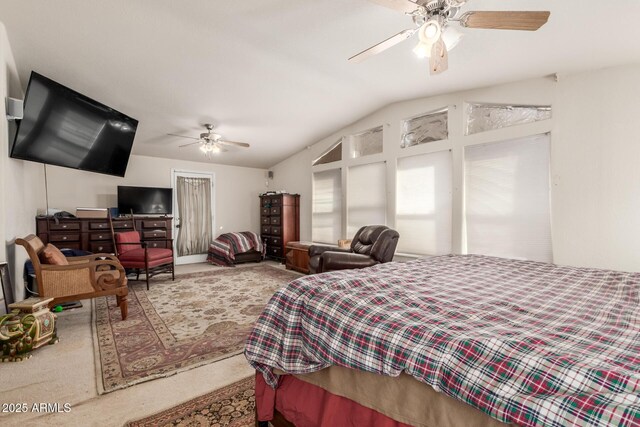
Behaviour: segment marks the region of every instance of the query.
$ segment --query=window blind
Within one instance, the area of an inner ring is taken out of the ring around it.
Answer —
[[[549,144],[550,138],[547,134],[491,144],[465,147],[465,192],[467,243],[467,252],[472,253],[552,262],[550,216],[549,171]]]
[[[325,171],[313,173],[313,196],[312,219],[312,237],[313,241],[317,242],[337,244],[337,241],[342,238],[342,188],[341,169],[334,169]]]
[[[400,235],[397,251],[402,253],[438,255],[450,253],[452,241],[452,165],[451,152],[447,150],[428,154],[399,158],[397,164],[396,219],[396,228]]]
[[[386,225],[386,163],[382,162],[375,163],[351,167],[348,170],[347,203],[347,215],[348,221],[347,234],[348,238],[354,236],[358,229],[365,225]]]

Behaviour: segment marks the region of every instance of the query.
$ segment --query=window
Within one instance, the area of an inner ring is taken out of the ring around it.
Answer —
[[[410,119],[404,120],[402,126],[401,148],[406,148],[412,146],[440,140],[446,140],[448,137],[448,110],[445,109]]]
[[[347,228],[347,236],[354,236],[358,229],[365,225],[386,225],[386,162],[379,162],[358,166],[350,167],[348,171],[347,208],[348,227]]]
[[[396,227],[401,237],[398,244],[398,252],[404,253],[437,255],[450,253],[452,242],[452,166],[451,151],[438,152],[415,156],[399,158],[397,163],[396,218]]]
[[[313,166],[330,163],[342,160],[342,138],[333,145],[312,163]]]
[[[467,124],[465,134],[469,135],[486,131],[517,125],[551,119],[551,106],[531,106],[517,105],[495,104],[481,104],[469,103],[467,106],[466,116]]]
[[[378,127],[362,133],[350,136],[350,154],[351,158],[356,158],[379,153],[382,153],[383,149],[383,126]]]
[[[549,135],[540,135],[521,139],[484,145],[470,146],[465,149],[465,190],[467,245],[467,252],[471,253],[552,262],[549,190]]]
[[[342,188],[341,169],[333,169],[325,171],[313,173],[313,195],[312,218],[312,237],[313,241],[336,244],[338,240],[342,238]]]

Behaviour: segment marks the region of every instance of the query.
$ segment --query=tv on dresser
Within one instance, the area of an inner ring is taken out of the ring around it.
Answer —
[[[120,214],[151,215],[169,215],[172,213],[173,193],[172,188],[150,187],[126,186],[118,186],[117,192],[118,210]]]

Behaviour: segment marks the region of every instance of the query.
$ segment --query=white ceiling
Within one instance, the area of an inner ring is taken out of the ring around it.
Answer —
[[[179,0],[23,0],[0,2],[0,20],[5,24],[23,85],[32,69],[140,120],[133,151],[138,154],[207,162],[196,146],[177,149],[188,140],[166,136],[168,132],[195,136],[202,131],[200,124],[213,121],[226,139],[251,143],[250,149],[225,152],[211,161],[216,163],[267,168],[352,122],[392,102],[533,77],[636,62],[640,62],[640,0],[616,0],[614,9],[608,10],[609,2],[590,0],[470,0],[463,10],[551,10],[550,22],[537,32],[466,30],[467,35],[450,55],[450,70],[439,76],[428,76],[427,64],[416,59],[411,51],[416,41],[407,41],[361,64],[348,63],[346,58],[412,25],[409,17],[364,0]]]

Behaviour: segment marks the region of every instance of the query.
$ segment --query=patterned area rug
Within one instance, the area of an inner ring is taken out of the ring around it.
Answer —
[[[254,385],[254,377],[250,377],[236,383],[184,403],[159,413],[143,419],[127,423],[125,427],[154,427],[159,426],[202,427],[214,426],[219,427],[245,427],[254,425],[254,410],[255,406]]]
[[[94,323],[98,377],[103,380],[98,382],[99,393],[106,393],[160,377],[164,377],[189,369],[239,354],[243,351],[244,343],[253,324],[269,299],[277,289],[301,275],[293,272],[263,264],[253,267],[220,268],[210,271],[177,276],[175,281],[159,276],[152,281],[150,290],[146,291],[144,283],[130,284],[128,318],[123,322],[113,297],[94,298]]]

